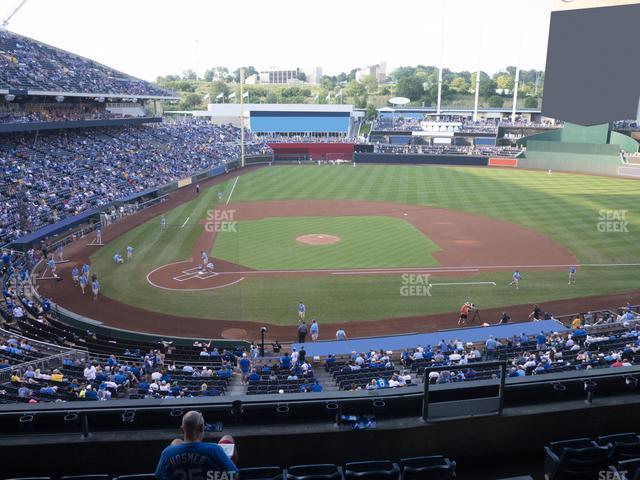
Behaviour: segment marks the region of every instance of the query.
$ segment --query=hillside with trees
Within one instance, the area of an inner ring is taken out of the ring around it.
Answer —
[[[244,100],[251,103],[316,103],[323,104],[350,103],[359,108],[368,108],[372,114],[374,108],[388,105],[388,99],[396,95],[409,98],[412,106],[435,106],[437,102],[438,80],[438,67],[419,65],[400,67],[392,71],[385,83],[380,83],[372,75],[356,80],[357,69],[330,76],[324,75],[318,84],[305,83],[307,77],[301,72],[298,78],[299,83],[287,85],[258,84],[244,86],[244,91],[248,93]],[[222,65],[206,69],[201,79],[193,70],[184,71],[181,75],[170,75],[158,77],[156,83],[160,86],[178,92],[182,99],[174,105],[167,105],[166,110],[191,110],[206,109],[207,103],[238,101],[240,96],[240,69],[230,70]],[[509,66],[495,73],[480,72],[480,95],[479,102],[481,107],[511,107],[516,67]],[[443,107],[470,107],[474,104],[475,72],[445,69],[443,70],[442,101]],[[543,92],[544,72],[537,69],[520,70],[518,107],[539,108]],[[244,75],[249,76],[257,72],[253,66],[246,66]]]

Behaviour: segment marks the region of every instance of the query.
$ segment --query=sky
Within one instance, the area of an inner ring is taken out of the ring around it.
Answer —
[[[179,0],[29,0],[10,22],[9,30],[93,59],[129,74],[152,81],[159,75],[178,74],[189,68],[201,74],[208,68],[221,64],[232,69],[242,66],[292,68],[299,67],[307,71],[316,66],[322,67],[325,75],[386,61],[389,69],[406,65],[442,65],[455,70],[473,70],[480,68],[491,73],[517,63],[523,68],[544,69],[548,34],[551,0],[336,0]],[[17,5],[20,0],[0,0],[0,19],[6,18]]]

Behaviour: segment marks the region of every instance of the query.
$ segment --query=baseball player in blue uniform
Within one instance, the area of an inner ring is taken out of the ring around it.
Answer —
[[[102,244],[102,234],[101,229],[100,227],[96,229],[96,236],[95,243],[98,244]]]
[[[91,286],[94,300],[97,300],[100,288],[100,286],[99,282],[97,278],[95,278],[92,282]]]
[[[77,266],[74,266],[71,273],[72,277],[72,282],[73,280],[74,285],[77,285],[79,281],[80,273],[80,272]]]
[[[568,272],[569,270],[569,280],[568,284],[575,284],[576,282],[576,274],[577,270],[576,266],[570,266]]]
[[[166,229],[167,224],[166,222],[166,218],[164,214],[161,217],[160,221],[161,227],[162,230]]]
[[[50,270],[54,278],[55,276],[56,278],[56,264],[55,260],[53,256],[51,256],[47,263],[48,267]]]
[[[302,301],[300,301],[298,307],[298,317],[300,321],[303,321],[305,317],[306,309],[306,307]]]
[[[133,250],[134,250],[132,246],[127,246],[126,251],[126,256],[127,260],[131,260],[133,254]]]
[[[84,274],[79,277],[79,285],[83,295],[85,294],[85,289],[87,285],[88,280],[87,279],[88,277]]]
[[[87,280],[89,278],[90,270],[91,269],[89,265],[85,263],[82,268],[82,274],[86,276]]]
[[[521,280],[522,277],[520,272],[518,271],[520,270],[515,270],[512,276],[512,280],[510,284],[508,285],[515,285],[516,289],[519,289],[519,284]]]

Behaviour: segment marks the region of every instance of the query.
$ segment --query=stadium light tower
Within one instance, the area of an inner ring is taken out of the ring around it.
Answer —
[[[519,78],[520,74],[519,70],[519,66],[516,65],[516,70],[515,72],[514,85],[513,100],[511,120],[515,123],[516,119],[516,113],[518,93],[519,83]]]
[[[473,112],[473,121],[477,121],[478,113],[479,94],[480,76],[480,69],[479,67],[476,74],[475,91],[474,109]]]
[[[437,105],[437,115],[439,116],[441,112],[442,79],[443,79],[444,52],[445,36],[445,1],[443,0],[441,2],[441,14],[440,49],[440,60],[438,78]]]
[[[27,2],[29,0],[21,0],[19,3],[9,15],[9,16],[4,19],[0,25],[0,29],[6,29],[10,21]]]

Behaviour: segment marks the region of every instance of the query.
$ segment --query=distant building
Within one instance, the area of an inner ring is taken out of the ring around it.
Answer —
[[[267,69],[259,72],[259,83],[266,84],[284,84],[297,83],[299,74],[299,68],[290,70],[272,69]]]
[[[387,67],[386,62],[381,62],[378,64],[372,65],[361,68],[357,70],[356,75],[356,80],[361,81],[368,76],[372,76],[380,83],[386,82],[387,76],[386,71]]]
[[[252,74],[245,79],[245,84],[252,85],[259,83],[259,78],[258,74]]]
[[[314,68],[306,72],[305,72],[307,76],[307,83],[315,84],[319,84],[321,79],[323,75],[323,72],[322,67],[314,67]]]

